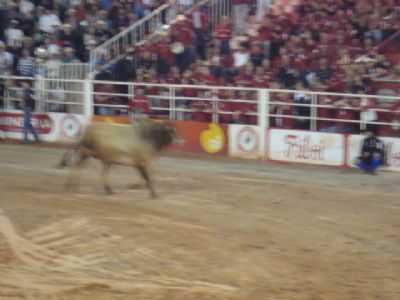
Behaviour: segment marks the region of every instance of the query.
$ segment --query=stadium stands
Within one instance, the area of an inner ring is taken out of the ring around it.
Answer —
[[[110,0],[94,1],[38,1],[23,0],[19,1],[7,1],[0,6],[0,39],[6,46],[7,56],[12,56],[12,65],[0,70],[0,75],[13,73],[20,75],[31,75],[31,67],[30,62],[35,55],[35,48],[40,47],[45,48],[53,59],[57,59],[63,62],[87,62],[89,58],[88,52],[95,46],[105,41],[135,22],[165,2],[161,1],[114,1]]]
[[[256,3],[251,0],[233,0],[231,12],[217,23],[212,8],[214,1],[205,2],[177,18],[169,27],[127,51],[126,56],[107,69],[98,72],[96,79],[158,83],[260,87],[366,94],[375,92],[372,79],[400,73],[398,64],[393,63],[394,59],[383,51],[381,46],[394,37],[400,28],[399,0],[312,0],[297,0],[275,1],[275,5],[265,11],[255,9]],[[41,55],[35,50],[39,46],[47,50],[49,61],[55,64],[60,63],[88,62],[90,50],[111,37],[163,3],[163,1],[93,1],[87,4],[72,1],[70,7],[64,4],[34,3],[27,0],[0,7],[0,38],[5,41],[0,46],[0,75],[13,74],[28,76],[33,74],[34,58]],[[319,104],[330,103],[336,105],[337,109],[320,109],[321,113],[332,117],[340,115],[345,118],[359,118],[362,111],[360,103],[331,97],[317,99]],[[252,114],[258,109],[252,104],[229,105],[220,101],[220,106],[233,112],[232,116],[221,116],[222,122],[236,122],[253,124],[257,121]],[[202,121],[210,121],[209,107],[200,101],[183,101],[179,104],[193,112],[182,117]],[[306,117],[311,112],[288,105],[276,105],[273,110]],[[270,122],[278,127],[308,128],[309,123],[283,119]],[[255,100],[255,93],[238,92],[229,96],[224,93],[209,96],[221,99],[227,98]],[[327,131],[350,130],[353,126],[335,126],[330,122],[320,122],[318,129]],[[206,97],[202,91],[183,89],[177,93],[185,97]],[[309,96],[298,96],[294,99],[280,99],[287,103],[309,103]],[[127,104],[127,98],[110,99],[106,97],[99,102],[108,103]],[[147,94],[163,94],[163,89],[148,88]],[[126,93],[126,90],[108,86],[105,90],[112,92]],[[111,109],[97,109],[96,113],[113,113]],[[377,114],[378,120],[388,119],[384,114]],[[378,101],[373,107],[388,107]],[[179,5],[192,5],[187,1],[180,0]],[[278,94],[272,94],[277,99],[281,98]]]

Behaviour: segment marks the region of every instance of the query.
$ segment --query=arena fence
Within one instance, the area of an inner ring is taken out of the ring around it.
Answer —
[[[50,80],[45,78],[38,79],[15,77],[8,77],[3,88],[3,106],[6,118],[0,121],[0,131],[15,130],[6,122],[22,122],[9,119],[9,113],[17,113],[21,108],[21,80],[32,82],[37,101],[36,114],[42,118],[46,115],[52,116],[59,128],[72,138],[80,132],[77,128],[92,120],[100,121],[130,123],[131,119],[128,110],[128,102],[142,91],[149,99],[151,110],[151,117],[170,120],[176,124],[178,131],[187,142],[182,146],[182,150],[253,158],[257,158],[338,166],[351,165],[358,152],[362,137],[360,133],[369,125],[375,125],[388,144],[389,158],[393,170],[400,170],[400,110],[393,109],[393,104],[399,101],[400,97],[389,96],[350,94],[236,87],[179,85],[83,80],[61,80],[63,89],[55,88],[44,83]],[[370,100],[377,100],[381,106],[367,109],[363,106]],[[326,115],[327,110],[340,111],[345,117]],[[64,97],[52,98],[47,95],[61,93]],[[69,85],[80,85],[80,90],[75,90]],[[69,117],[67,123],[61,116],[75,116]],[[344,112],[353,112],[351,118]],[[383,114],[386,118],[374,118]],[[238,118],[237,109],[242,111]]]

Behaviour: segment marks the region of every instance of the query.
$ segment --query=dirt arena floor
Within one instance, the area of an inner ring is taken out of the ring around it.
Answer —
[[[62,154],[62,149],[4,144],[0,148],[0,299],[19,299],[80,300],[84,299],[219,300],[400,300],[400,173],[382,173],[377,176],[364,175],[356,171],[317,167],[250,162],[170,157],[163,157],[154,164],[153,172],[160,199],[150,200],[145,189],[128,190],[128,184],[141,182],[139,176],[130,168],[116,167],[110,176],[116,194],[106,197],[99,181],[99,165],[94,161],[82,172],[80,189],[68,194],[63,187],[69,170],[59,170],[54,167]]]

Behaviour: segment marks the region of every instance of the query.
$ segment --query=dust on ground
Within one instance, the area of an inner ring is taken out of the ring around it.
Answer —
[[[109,197],[104,194],[99,178],[99,167],[94,161],[82,172],[78,191],[68,194],[63,188],[68,172],[54,168],[63,153],[60,149],[0,144],[0,299],[94,299],[237,300],[379,299],[400,300],[400,196],[400,174],[386,172],[376,176],[365,175],[353,170],[236,161],[200,160],[189,158],[164,157],[155,163],[152,171],[160,198],[152,201],[144,188],[129,190],[127,186],[141,180],[134,170],[117,166],[110,174],[115,194]]]

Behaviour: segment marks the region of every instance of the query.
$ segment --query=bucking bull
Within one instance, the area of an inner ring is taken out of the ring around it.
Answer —
[[[77,185],[78,180],[78,171],[89,158],[96,158],[102,162],[102,177],[104,188],[106,193],[111,194],[112,190],[108,182],[108,174],[111,166],[115,164],[135,167],[144,179],[147,187],[150,192],[151,197],[157,197],[152,181],[149,175],[149,165],[152,159],[162,150],[173,143],[178,141],[175,129],[171,124],[164,122],[158,122],[147,119],[143,119],[135,123],[127,125],[106,123],[93,123],[87,126],[79,140],[75,146],[65,152],[58,167],[72,166],[71,172],[66,185],[67,188],[71,188]]]

